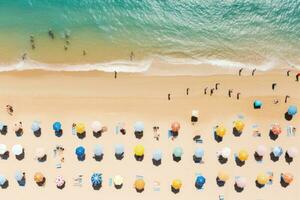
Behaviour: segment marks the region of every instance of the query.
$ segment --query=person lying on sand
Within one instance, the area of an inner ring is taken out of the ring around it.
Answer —
[[[12,116],[14,111],[12,106],[10,105],[6,105],[6,110],[8,114]]]
[[[157,131],[159,131],[159,127],[158,126],[154,126],[153,128],[154,138],[156,141],[159,141],[160,135],[161,134]]]

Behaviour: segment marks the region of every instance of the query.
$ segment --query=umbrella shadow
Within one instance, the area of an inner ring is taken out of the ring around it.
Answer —
[[[161,165],[162,161],[161,159],[158,160],[152,159],[152,162],[154,166],[158,166]]]
[[[42,186],[44,186],[46,182],[46,179],[45,176],[41,182],[37,182],[37,185],[41,187]]]
[[[214,133],[214,137],[215,141],[219,143],[223,141],[223,138],[217,135],[216,130]]]
[[[202,185],[198,184],[197,183],[196,181],[195,184],[196,189],[198,189],[199,190],[203,188],[203,183]]]
[[[226,164],[228,160],[228,158],[225,158],[221,155],[219,155],[218,160],[220,164]]]
[[[225,185],[225,181],[220,180],[218,176],[216,179],[216,182],[219,187],[223,187]]]
[[[254,159],[258,162],[262,161],[263,160],[263,156],[258,155],[258,154],[256,151],[254,154]]]
[[[288,114],[288,112],[285,113],[285,118],[287,121],[291,121],[293,118],[293,116]]]
[[[239,193],[240,193],[245,189],[240,187],[239,187],[235,182],[234,187],[235,191]]]
[[[193,154],[193,159],[194,163],[201,163],[202,159],[202,157],[197,157],[194,155]]]
[[[141,193],[145,190],[143,189],[145,188],[141,189],[136,188],[136,192],[139,193]]]
[[[241,161],[237,156],[235,159],[235,161],[237,166],[241,167],[245,165],[245,161]]]
[[[175,194],[179,193],[180,189],[175,189],[172,185],[171,187],[171,191]]]
[[[94,155],[94,157],[93,158],[97,161],[99,162],[103,160],[104,154],[100,154],[102,155]]]
[[[3,189],[7,189],[9,186],[9,181],[7,179],[2,186],[1,184],[1,188]]]
[[[264,187],[265,186],[259,183],[258,182],[256,179],[255,183],[256,187],[260,189]]]
[[[97,132],[93,131],[93,136],[96,138],[100,138],[102,135],[102,131],[101,130]]]
[[[118,154],[115,153],[115,156],[117,160],[122,160],[124,157],[124,153]]]
[[[285,161],[289,164],[291,164],[293,162],[293,158],[289,156],[287,152],[285,154]]]
[[[0,132],[2,135],[6,135],[8,131],[8,128],[5,124]]]
[[[19,186],[25,186],[26,184],[26,178],[23,176],[21,180],[17,181]]]
[[[233,135],[236,137],[240,137],[242,133],[242,132],[239,131],[234,127],[232,131]]]
[[[81,156],[77,156],[78,161],[85,161],[86,155],[85,154]]]
[[[269,134],[270,139],[275,141],[278,137],[278,135],[274,134],[272,130],[271,131],[270,129]]]
[[[86,136],[86,132],[82,132],[84,133],[79,134],[81,133],[77,133],[77,137],[80,139],[84,139]]]
[[[275,156],[275,155],[272,151],[270,154],[270,158],[273,162],[277,162],[279,159],[279,157]]]
[[[55,135],[58,137],[61,137],[63,134],[63,130],[61,128],[59,131],[55,131]]]
[[[286,183],[282,177],[281,177],[280,181],[280,185],[284,188],[288,187],[289,185],[289,183]]]
[[[17,155],[15,156],[17,160],[21,161],[22,160],[25,158],[25,153],[24,148],[22,152],[20,155]]]
[[[1,159],[6,160],[8,159],[10,154],[9,155],[9,151],[7,151],[2,155],[0,157]]]
[[[181,157],[176,157],[173,153],[172,157],[173,155],[173,161],[177,162],[181,161]]]
[[[143,161],[144,157],[144,155],[140,156],[134,155],[134,156],[137,162],[138,161],[140,162]]]
[[[16,131],[15,132],[15,133],[17,137],[21,137],[23,134],[23,129],[19,128],[21,129],[19,129]]]
[[[36,137],[40,137],[41,135],[41,128],[39,128],[39,129],[33,132],[33,133],[35,136]]]
[[[45,154],[43,157],[36,159],[40,162],[45,162],[47,159],[47,155]]]
[[[119,190],[120,189],[122,188],[123,184],[118,185],[114,184],[114,187]]]
[[[59,186],[56,187],[61,190],[65,188],[66,182],[64,182],[63,185]]]
[[[136,138],[139,139],[141,139],[143,136],[143,131],[135,131],[134,133]]]
[[[98,184],[96,185],[92,185],[93,189],[96,190],[100,190],[102,186],[102,184]]]

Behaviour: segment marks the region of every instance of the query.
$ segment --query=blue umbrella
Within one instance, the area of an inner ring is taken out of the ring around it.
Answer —
[[[77,147],[75,152],[78,157],[81,157],[85,155],[85,148],[81,146]]]
[[[4,185],[7,180],[4,176],[0,175],[0,184],[1,186]]]
[[[97,156],[101,156],[103,154],[103,150],[101,146],[102,145],[96,145],[94,149],[94,155]]]
[[[60,122],[55,122],[53,125],[53,130],[57,132],[61,130],[62,128],[62,126]]]
[[[258,100],[255,100],[254,103],[254,107],[257,108],[261,108],[262,104],[262,102]]]
[[[176,147],[173,152],[173,155],[176,157],[181,157],[183,153],[183,149],[180,147]]]
[[[139,121],[137,121],[134,125],[134,131],[141,132],[144,130],[144,126],[143,122]]]
[[[153,155],[153,159],[157,161],[161,160],[162,156],[162,152],[159,150],[155,150],[157,151],[154,151]]]
[[[32,124],[31,128],[33,132],[35,132],[39,130],[40,128],[40,126],[38,122],[36,121],[35,120]]]
[[[124,146],[120,144],[119,144],[115,146],[115,152],[116,154],[120,154],[124,153]]]
[[[16,171],[15,173],[15,177],[16,181],[21,181],[23,178],[23,173],[20,171]]]
[[[93,173],[91,177],[91,181],[93,186],[96,186],[102,184],[102,174],[98,173]]]
[[[293,106],[289,106],[288,111],[287,111],[289,115],[294,116],[296,113],[297,115],[297,107],[292,105]]]
[[[195,154],[194,154],[196,158],[202,158],[204,155],[204,150],[203,149],[198,147],[195,151]]]
[[[201,187],[205,184],[206,180],[204,176],[197,176],[196,181],[196,185]]]
[[[273,151],[273,153],[276,157],[280,157],[282,155],[283,151],[281,147],[277,146],[275,148],[274,146],[272,153]]]

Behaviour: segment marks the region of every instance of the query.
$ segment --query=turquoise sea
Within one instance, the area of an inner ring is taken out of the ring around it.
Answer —
[[[27,52],[28,56],[35,62],[45,62],[38,56],[38,48],[31,58],[30,47],[28,41],[31,34],[37,37],[48,37],[47,33],[50,28],[60,39],[67,33],[72,38],[76,38],[77,46],[87,48],[91,47],[97,48],[92,41],[97,41],[115,51],[120,51],[121,53],[112,52],[112,54],[120,55],[120,59],[116,57],[101,59],[99,55],[99,63],[92,69],[97,69],[97,65],[103,67],[115,62],[125,63],[126,55],[132,51],[137,52],[139,61],[157,58],[174,63],[207,63],[218,65],[225,65],[222,67],[233,67],[244,64],[255,66],[263,70],[275,67],[277,62],[298,68],[300,64],[300,0],[212,0],[208,1],[200,0],[0,0],[0,41],[15,41],[10,45],[15,45],[21,50],[14,55],[18,64],[21,52]],[[0,56],[5,54],[5,47],[0,47]],[[16,65],[10,64],[8,69],[13,69]],[[79,40],[84,35],[85,39]],[[6,66],[1,64],[0,68]],[[101,62],[106,62],[102,66]]]

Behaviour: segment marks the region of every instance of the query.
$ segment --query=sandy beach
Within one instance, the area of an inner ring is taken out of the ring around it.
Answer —
[[[296,200],[300,198],[299,187],[299,157],[295,158],[291,164],[286,163],[283,155],[277,163],[270,160],[268,153],[262,163],[257,163],[253,156],[256,147],[261,144],[265,145],[270,153],[272,147],[279,145],[285,150],[293,145],[299,149],[299,115],[290,121],[285,120],[284,115],[290,105],[300,106],[300,83],[295,81],[294,72],[288,78],[285,71],[278,71],[260,72],[254,76],[223,75],[207,76],[154,76],[150,74],[118,74],[118,78],[114,80],[113,73],[91,72],[59,72],[29,71],[0,73],[1,121],[9,126],[7,136],[0,135],[1,143],[7,144],[9,151],[14,144],[22,144],[25,149],[25,160],[17,161],[12,154],[8,160],[0,160],[1,172],[9,181],[9,187],[1,192],[1,198],[18,199],[80,199],[84,198],[127,199],[216,199],[223,194],[226,200],[242,199],[247,200],[277,200],[281,199]],[[255,186],[255,180],[258,172],[272,171],[274,175],[273,185],[260,189]],[[53,157],[53,148],[59,144],[65,147],[65,161],[60,169],[55,168],[56,161]],[[71,134],[71,127],[74,122],[81,122],[86,124],[87,137],[82,140]],[[212,130],[218,124],[223,124],[228,129],[223,141],[219,144],[213,139]],[[227,164],[221,165],[217,160],[216,152],[227,146],[232,149],[232,154]],[[239,167],[235,164],[233,155],[241,149],[249,150],[249,158],[244,166]],[[92,137],[91,122],[98,120],[109,129],[99,138]],[[236,137],[231,133],[233,122],[242,116],[246,126],[242,136]],[[89,180],[93,172],[103,173],[103,187],[98,191],[94,191]],[[181,125],[179,137],[173,141],[166,136],[172,121],[179,121]],[[234,190],[234,176],[245,176],[249,182],[243,192],[239,193]],[[279,123],[284,131],[275,142],[269,138],[269,130],[272,123]],[[145,157],[142,163],[135,161],[133,154],[133,147],[138,144],[145,145]],[[215,181],[218,171],[224,169],[231,175],[224,187],[218,187]],[[135,138],[133,132],[134,121],[143,121],[145,125],[144,137],[140,140]],[[49,159],[43,163],[38,163],[34,158],[34,152],[37,147],[45,147]],[[109,186],[109,179],[118,174],[124,176],[124,187],[117,191],[113,186]],[[19,187],[14,179],[15,170],[26,171],[27,182],[26,187]],[[146,183],[145,190],[141,195],[134,190],[133,184],[137,175],[143,176]],[[102,144],[105,156],[101,162],[96,162],[92,157],[94,144]],[[294,181],[285,189],[279,183],[281,173],[294,173]],[[115,160],[113,147],[117,144],[125,144],[125,158],[121,161]],[[195,164],[192,159],[196,147],[202,147],[205,151],[203,164]],[[194,186],[196,173],[200,173],[206,177],[205,189],[198,191]],[[152,164],[152,152],[156,149],[161,149],[163,153],[162,164],[157,167]],[[184,153],[182,159],[178,164],[172,160],[172,151],[175,146],[182,146]],[[38,187],[33,180],[34,172],[42,172],[47,179],[45,187]],[[83,163],[77,160],[74,151],[80,144],[86,148],[86,159]],[[34,120],[41,121],[42,133],[40,138],[35,137],[30,128]],[[64,132],[60,139],[53,134],[52,123],[61,120]],[[176,178],[181,179],[183,186],[178,194],[173,194],[170,189],[171,181]],[[13,124],[20,121],[24,124],[24,135],[18,138],[12,130]],[[66,187],[62,190],[55,188],[55,177],[61,174],[66,180]],[[115,134],[115,127],[118,122],[126,122],[127,135]],[[191,113],[194,109],[199,110],[199,123],[193,126],[190,122]],[[83,187],[73,186],[73,177],[83,174]],[[298,132],[294,137],[287,137],[286,126],[295,126]],[[154,141],[152,126],[160,126],[160,141]],[[257,99],[263,102],[262,110],[254,110],[252,102]],[[263,137],[253,137],[253,125],[258,125]],[[15,108],[13,116],[7,115],[5,107],[8,103]],[[192,139],[196,134],[202,134],[203,144],[195,143]],[[210,89],[215,87],[215,83],[221,83],[212,96],[209,95]],[[153,190],[155,180],[160,182],[160,192]],[[228,88],[233,90],[232,97],[228,97]],[[288,103],[284,103],[285,95],[290,95]],[[273,82],[277,83],[275,90],[270,89]],[[240,100],[235,99],[237,92],[241,93]],[[208,86],[208,94],[204,96],[204,90]],[[278,105],[273,103],[274,99],[279,99]],[[190,88],[189,95],[186,95],[186,88]],[[172,100],[166,99],[169,92]]]

